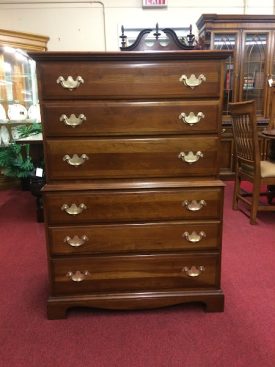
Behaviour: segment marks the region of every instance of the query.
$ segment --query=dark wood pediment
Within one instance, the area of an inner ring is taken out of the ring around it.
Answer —
[[[156,51],[179,50],[185,50],[202,49],[202,45],[194,39],[196,38],[192,33],[192,27],[190,24],[189,32],[186,37],[179,39],[176,33],[173,29],[169,28],[160,29],[157,23],[154,34],[153,32],[154,39],[148,40],[148,35],[155,30],[154,29],[148,28],[141,30],[133,44],[126,46],[127,42],[127,35],[125,35],[124,27],[122,25],[121,44],[120,51]],[[162,32],[166,35],[166,39],[161,38],[161,32]]]

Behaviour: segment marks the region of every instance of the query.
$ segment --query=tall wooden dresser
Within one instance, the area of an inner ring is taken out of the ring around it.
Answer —
[[[34,53],[30,55],[36,60],[44,129],[44,147],[47,183],[44,189],[44,195],[50,286],[48,305],[48,319],[65,318],[67,309],[74,307],[92,307],[110,309],[139,309],[160,307],[188,302],[204,302],[207,311],[222,311],[224,300],[220,284],[223,204],[223,183],[217,179],[219,170],[220,132],[224,61],[230,55],[225,51],[169,51],[163,52],[83,53]]]

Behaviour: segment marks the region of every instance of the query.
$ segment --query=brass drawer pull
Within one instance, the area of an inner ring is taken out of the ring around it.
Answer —
[[[62,114],[59,120],[65,124],[66,125],[75,128],[75,127],[80,125],[86,120],[86,116],[84,114],[80,114],[77,118],[75,114],[71,114],[70,117],[67,117],[66,114]]]
[[[86,205],[83,203],[82,203],[78,206],[74,203],[70,206],[67,204],[63,204],[61,208],[61,210],[66,212],[67,214],[72,215],[76,215],[80,214],[85,210],[87,209]]]
[[[191,266],[191,268],[185,267],[181,270],[183,271],[188,275],[186,276],[192,277],[196,277],[200,276],[203,271],[205,271],[205,267],[203,266],[195,267],[197,266]]]
[[[73,281],[76,282],[82,282],[89,274],[89,272],[87,270],[82,273],[81,271],[77,271],[74,273],[70,271],[65,275]]]
[[[74,80],[72,76],[68,76],[66,80],[65,79],[63,76],[59,76],[56,82],[58,83],[56,84],[61,84],[61,86],[65,89],[67,89],[71,91],[74,89],[78,88],[80,85],[84,83],[84,81],[82,77],[80,76],[76,76],[78,77]]]
[[[181,204],[184,206],[190,211],[198,211],[202,209],[202,208],[206,206],[206,204],[205,200],[199,200],[201,201],[193,200],[191,202],[187,200],[186,200]]]
[[[191,126],[192,126],[197,123],[203,118],[206,116],[201,112],[198,113],[197,116],[193,113],[195,112],[190,112],[188,116],[183,112],[179,115],[179,119],[180,119],[187,124]]]
[[[181,82],[185,85],[188,86],[193,89],[198,86],[204,81],[206,81],[206,77],[202,74],[199,75],[197,79],[194,74],[191,74],[189,78],[185,75],[182,75],[179,80]]]
[[[186,154],[185,152],[181,152],[179,153],[178,158],[187,163],[192,164],[196,162],[201,158],[203,157],[203,153],[200,151],[196,152],[195,154],[191,151],[190,151]]]
[[[85,163],[89,158],[86,154],[82,154],[81,156],[76,155],[78,154],[73,154],[73,156],[71,157],[67,154],[63,157],[63,161],[65,161],[70,165],[77,167]]]
[[[76,234],[72,239],[70,236],[66,236],[63,241],[72,247],[79,247],[83,245],[88,241],[88,237],[85,235],[84,235],[80,237],[79,238]]]
[[[197,243],[201,241],[202,239],[202,238],[206,237],[206,236],[205,232],[202,231],[198,233],[196,232],[192,232],[190,235],[189,232],[184,232],[183,234],[183,238],[184,236],[186,240],[192,243]]]

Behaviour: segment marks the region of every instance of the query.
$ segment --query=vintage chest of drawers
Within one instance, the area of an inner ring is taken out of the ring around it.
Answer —
[[[223,183],[217,179],[219,171],[220,128],[224,62],[229,53],[217,51],[179,51],[175,52],[73,53],[31,53],[37,64],[41,110],[43,121],[44,147],[47,183],[44,189],[44,195],[50,286],[50,295],[48,301],[48,318],[64,318],[68,308],[83,306],[111,309],[137,309],[159,307],[188,302],[204,302],[207,311],[222,311],[224,299],[220,284],[221,272],[222,221],[223,207]]]

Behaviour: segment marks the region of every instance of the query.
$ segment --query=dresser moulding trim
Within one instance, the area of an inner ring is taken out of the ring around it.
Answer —
[[[224,296],[221,290],[203,290],[175,292],[171,291],[155,292],[140,292],[130,293],[126,292],[122,293],[99,293],[95,295],[80,296],[49,297],[47,305],[48,305],[48,319],[66,319],[66,311],[71,308],[80,307],[91,307],[103,309],[120,310],[152,309],[158,307],[165,307],[184,303],[197,302],[205,304],[207,312],[217,312],[217,310],[221,312],[224,310]]]
[[[206,187],[224,187],[225,185],[224,181],[218,180],[191,179],[189,180],[185,179],[173,180],[157,179],[159,180],[148,180],[144,181],[140,180],[130,181],[131,180],[99,181],[93,180],[93,182],[83,183],[78,182],[76,187],[75,182],[69,183],[60,182],[56,183],[48,183],[43,187],[42,191],[46,192],[57,191],[81,191],[88,190],[107,190],[114,189],[112,190],[131,189],[143,189],[166,188],[183,188],[187,187],[193,189],[191,188]]]
[[[108,61],[112,60],[125,61],[129,60],[136,61],[165,60],[178,60],[182,61],[189,60],[198,60],[217,59],[222,60],[227,58],[233,54],[233,51],[224,50],[220,51],[214,50],[191,50],[189,51],[182,50],[178,51],[155,51],[151,52],[143,51],[105,52],[53,52],[55,51],[42,53],[38,52],[30,52],[28,56],[32,57],[35,61],[48,61],[52,62],[59,61],[67,62],[74,61]]]

